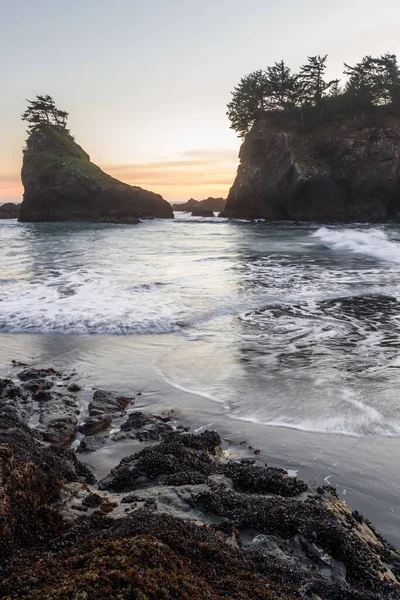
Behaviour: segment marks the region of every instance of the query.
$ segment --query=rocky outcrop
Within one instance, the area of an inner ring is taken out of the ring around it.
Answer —
[[[20,548],[36,544],[63,531],[62,518],[55,505],[62,497],[62,488],[65,483],[74,481],[81,477],[91,483],[96,481],[86,468],[77,459],[73,451],[43,444],[40,434],[31,430],[19,420],[0,411],[0,530],[1,534],[0,549],[0,565]]]
[[[21,204],[17,204],[9,202],[10,203],[5,203],[1,205],[0,206],[0,219],[17,219],[19,216]]]
[[[188,433],[186,428],[176,428],[174,410],[155,417],[139,411],[131,412],[119,426],[122,433],[140,442],[150,441],[147,447],[130,443],[124,447],[136,453],[126,457],[99,483],[71,450],[52,444],[32,419],[26,426],[26,400],[52,402],[41,396],[57,387],[63,391],[67,405],[70,391],[80,387],[67,375],[48,369],[25,368],[13,378],[1,380],[0,428],[0,598],[59,600],[78,598],[157,600],[161,598],[188,599],[281,600],[396,600],[400,598],[400,554],[378,535],[369,522],[339,499],[334,488],[307,482],[249,456],[234,460],[231,447],[227,456],[221,448],[229,442],[214,431]],[[97,390],[90,405],[95,418],[111,415],[119,420],[127,405],[125,397]],[[8,409],[16,401],[16,414],[10,415]]]
[[[61,133],[51,126],[42,126],[31,134],[27,141],[21,174],[24,191],[19,220],[36,222],[45,221],[85,221],[135,224],[142,218],[173,218],[172,207],[159,195],[121,182],[105,173],[90,161],[90,157],[69,135]]]
[[[220,216],[235,218],[278,220],[292,220],[326,222],[380,222],[400,218],[400,120],[389,116],[373,121],[371,117],[360,116],[353,119],[339,119],[333,123],[325,123],[308,132],[268,119],[257,121],[247,136],[240,150],[240,163],[236,179],[229,193],[226,206]]]
[[[214,212],[219,212],[223,210],[226,203],[226,199],[222,198],[215,198],[211,197],[199,201],[192,198],[187,201],[187,202],[179,204],[172,204],[173,211],[177,211],[190,212],[200,210],[206,210]]]

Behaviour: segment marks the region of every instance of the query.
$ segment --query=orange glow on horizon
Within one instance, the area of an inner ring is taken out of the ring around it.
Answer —
[[[200,199],[210,196],[225,197],[235,178],[238,160],[234,151],[203,151],[202,150],[185,152],[184,159],[162,161],[139,164],[108,165],[101,168],[113,177],[129,184],[141,187],[162,195],[169,202],[184,201],[192,197]],[[23,187],[18,175],[0,175],[0,203],[9,201],[18,202],[22,201]]]

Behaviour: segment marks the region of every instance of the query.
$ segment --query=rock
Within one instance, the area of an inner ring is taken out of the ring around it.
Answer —
[[[119,491],[132,490],[147,484],[151,481],[161,481],[166,485],[197,485],[203,483],[210,477],[219,475],[230,480],[234,488],[247,493],[274,493],[289,497],[298,495],[307,490],[307,484],[296,478],[290,478],[284,470],[267,467],[261,467],[233,461],[219,462],[221,437],[215,432],[206,431],[198,435],[190,434],[178,434],[165,440],[156,446],[146,448],[138,453],[123,459],[100,484],[100,489]]]
[[[61,377],[61,373],[52,368],[44,369],[40,369],[28,368],[18,373],[17,376],[21,381],[26,381],[30,380],[43,379],[49,376],[56,376]]]
[[[1,205],[0,206],[0,219],[16,219],[19,217],[21,204],[17,204],[13,203],[9,202],[11,203],[5,203]]]
[[[88,436],[81,441],[77,449],[78,453],[90,452],[94,452],[98,450],[104,446],[107,442],[107,438],[102,436]]]
[[[235,218],[256,219],[261,218],[268,221],[287,220],[329,222],[377,222],[400,218],[400,184],[398,178],[398,166],[400,158],[400,119],[393,117],[383,117],[381,122],[371,123],[371,117],[364,116],[352,119],[344,118],[315,127],[312,131],[304,131],[270,117],[256,121],[246,138],[239,153],[240,163],[236,179],[229,193],[226,206],[219,216]]]
[[[54,387],[54,383],[52,381],[44,379],[39,379],[35,378],[27,381],[22,386],[23,389],[27,391],[32,393],[34,396],[38,395],[40,396],[42,392],[48,391]]]
[[[111,424],[112,420],[112,416],[108,414],[101,414],[95,417],[91,417],[78,427],[78,431],[88,436],[92,435],[106,428]]]
[[[68,391],[75,393],[78,393],[82,389],[78,384],[74,383],[70,384],[67,389],[69,390]]]
[[[400,554],[382,539],[367,520],[340,500],[335,489],[287,476],[287,471],[259,464],[254,455],[239,461],[227,459],[221,451],[221,439],[217,432],[205,431],[197,435],[180,433],[174,428],[175,414],[158,417],[137,411],[131,413],[121,426],[123,435],[134,436],[141,432],[156,431],[166,439],[123,459],[95,489],[96,480],[70,450],[44,443],[58,427],[65,438],[67,420],[76,409],[77,400],[58,379],[60,375],[37,370],[19,386],[9,379],[0,380],[0,400],[33,403],[30,393],[46,395],[35,403],[41,430],[31,430],[19,420],[0,411],[0,598],[9,598],[93,598],[207,598],[240,600],[253,599],[400,600]],[[109,392],[97,391],[93,399],[94,409],[104,411],[90,418],[95,422],[105,422],[125,408],[128,399]],[[108,438],[90,436],[81,442],[80,451],[99,448]],[[40,391],[43,382],[56,385]],[[141,493],[120,493],[139,489]]]
[[[94,394],[92,400],[89,404],[89,416],[95,416],[107,414],[110,415],[119,414],[125,411],[126,406],[133,401],[133,399],[121,396],[118,396],[114,393],[101,390],[97,390]]]
[[[0,379],[0,413],[8,415],[13,417],[26,424],[27,422],[34,411],[32,404],[26,392],[21,387],[14,384],[12,380],[8,379]]]
[[[212,466],[220,450],[221,439],[217,433],[207,431],[197,436],[192,434],[175,436],[166,440],[155,446],[148,447],[138,453],[123,459],[99,485],[100,489],[118,491],[129,491],[138,487],[138,482],[145,484],[156,479],[181,472],[194,471],[207,475],[213,472]]]
[[[90,161],[88,154],[68,135],[60,132],[53,127],[43,125],[32,132],[27,140],[22,169],[22,182],[25,190],[20,212],[19,220],[24,222],[57,221],[86,221],[137,224],[140,218],[173,218],[172,207],[159,195],[121,182],[108,175]]]
[[[65,445],[74,438],[77,422],[77,416],[79,409],[77,400],[61,385],[54,391],[54,379],[62,374],[52,369],[27,369],[17,375],[23,383],[21,387],[6,379],[0,380],[0,412],[13,416],[23,423],[28,424],[31,418],[35,418],[35,429],[41,433],[43,439],[48,442],[59,445]]]
[[[103,499],[99,494],[93,493],[89,493],[82,501],[82,505],[89,508],[92,508],[100,506],[104,501],[104,497]]]
[[[222,198],[217,198],[209,197],[209,198],[199,201],[192,199],[192,198],[185,203],[180,203],[172,204],[173,211],[177,211],[190,212],[200,210],[205,210],[215,212],[219,212],[223,210],[226,203],[226,199]]]
[[[121,426],[121,432],[129,432],[129,437],[136,439],[142,442],[149,441],[160,441],[169,435],[174,432],[174,428],[170,425],[161,421],[155,417],[150,416],[138,411],[137,411],[130,414],[128,418]]]
[[[65,414],[54,419],[53,416],[47,417],[41,417],[41,423],[46,426],[43,432],[43,438],[50,443],[64,446],[74,438],[77,424],[77,416],[70,414]]]
[[[56,503],[60,500],[63,483],[75,480],[82,475],[87,476],[91,483],[95,481],[83,465],[78,462],[73,452],[45,445],[20,421],[0,413],[0,529],[2,533],[0,544],[0,563],[14,553],[20,547],[38,543],[46,537],[62,531],[62,520],[56,508]]]
[[[191,213],[191,216],[196,217],[214,217],[214,213],[213,211],[205,210],[196,210]]]

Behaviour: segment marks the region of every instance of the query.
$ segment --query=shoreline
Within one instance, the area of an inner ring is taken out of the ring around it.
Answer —
[[[77,580],[82,594],[100,592],[100,597],[130,598],[125,577],[134,577],[140,598],[187,598],[187,586],[197,579],[191,597],[208,598],[202,587],[211,586],[215,598],[225,598],[226,586],[233,584],[229,598],[296,598],[351,599],[400,598],[400,554],[379,535],[366,519],[340,500],[334,487],[300,479],[270,464],[260,450],[242,442],[238,446],[218,434],[212,426],[193,432],[173,409],[158,414],[141,410],[141,391],[130,397],[113,392],[84,388],[76,371],[63,372],[51,367],[35,368],[14,359],[12,379],[1,379],[0,442],[1,482],[4,500],[0,514],[7,551],[2,557],[2,590],[5,598],[68,598]],[[122,459],[100,481],[87,469],[85,457],[101,452],[109,444],[120,447]],[[165,551],[180,557],[180,563],[167,574],[158,550],[160,543]],[[102,590],[109,573],[121,572],[108,597]],[[67,449],[77,430],[81,435],[77,453]],[[137,544],[147,555],[139,576],[134,574],[141,556]],[[78,395],[86,394],[90,397],[86,411],[79,408]],[[107,565],[105,571],[95,559],[98,548]],[[143,578],[143,572],[151,574],[154,588]],[[220,576],[213,578],[210,559]],[[36,576],[32,579],[31,570],[34,563]],[[134,561],[126,566],[127,555]],[[176,589],[176,576],[182,584]],[[185,540],[183,553],[181,534]],[[76,561],[71,555],[83,557]]]
[[[128,396],[140,391],[142,395],[138,398],[137,409],[158,414],[170,409],[175,409],[184,425],[191,425],[197,429],[211,424],[234,449],[243,450],[239,443],[245,440],[256,449],[261,449],[261,455],[256,460],[267,460],[271,465],[297,471],[300,478],[316,481],[320,485],[330,484],[336,488],[340,498],[369,518],[390,542],[400,547],[400,517],[397,513],[398,489],[395,475],[397,468],[396,458],[400,445],[400,438],[360,438],[310,433],[283,428],[271,427],[231,419],[224,405],[171,387],[159,375],[155,367],[159,358],[178,344],[190,348],[190,342],[176,335],[115,337],[111,336],[90,336],[80,337],[60,335],[2,334],[0,338],[0,365],[9,365],[9,357],[26,362],[30,360],[39,365],[50,365],[60,369],[75,369],[84,388],[97,387],[110,390],[117,388],[119,392]],[[103,450],[104,469],[113,467],[123,457],[119,449]],[[80,393],[80,408],[84,408],[90,400],[90,391]],[[3,367],[0,376],[7,376],[8,367]]]

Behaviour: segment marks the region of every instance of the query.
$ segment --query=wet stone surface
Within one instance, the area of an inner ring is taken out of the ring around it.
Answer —
[[[73,388],[70,377],[49,369],[26,368],[15,378],[0,379],[0,571],[0,597],[45,600],[77,598],[154,599],[224,599],[400,600],[400,554],[382,539],[367,520],[340,500],[332,486],[317,487],[250,457],[239,460],[226,459],[218,432],[189,433],[173,416],[156,416],[133,410],[123,417],[131,400],[110,392],[96,391],[89,405],[89,414],[79,425],[78,384]],[[124,439],[150,444],[122,459],[100,483],[65,445],[79,435],[78,453],[95,453]]]

